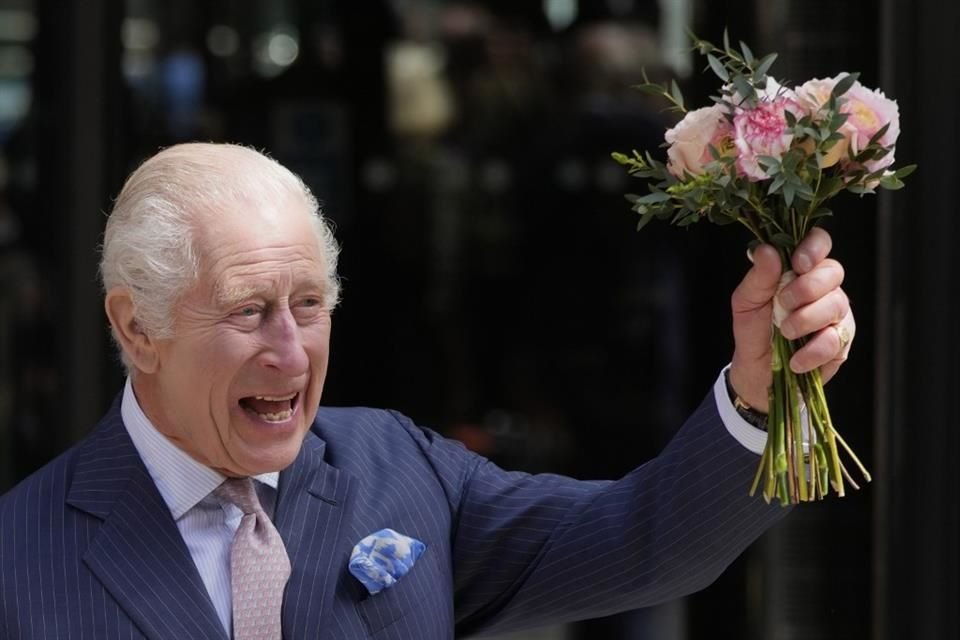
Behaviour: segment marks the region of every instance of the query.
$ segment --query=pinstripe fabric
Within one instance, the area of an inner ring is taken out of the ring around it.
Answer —
[[[0,556],[0,596],[6,607],[0,638],[212,638],[226,637],[169,511],[152,482],[120,421],[119,400],[91,436],[26,480],[0,501]]]
[[[659,457],[616,482],[580,482],[557,476],[508,473],[395,413],[366,409],[322,409],[293,466],[281,473],[274,521],[283,538],[293,567],[284,598],[282,619],[284,638],[431,640],[605,614],[659,602],[706,586],[755,538],[787,512],[745,495],[757,458],[727,433],[711,394]],[[169,512],[154,512],[163,502],[129,441],[115,407],[89,438],[0,500],[0,638],[215,638],[224,636],[218,617]],[[351,547],[363,537],[386,526],[423,541],[428,548],[410,572],[392,587],[372,597],[346,570]]]

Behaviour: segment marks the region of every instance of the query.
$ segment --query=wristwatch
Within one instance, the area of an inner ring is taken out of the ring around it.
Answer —
[[[725,382],[728,395],[734,407],[739,415],[752,426],[766,432],[767,426],[768,415],[757,410],[751,406],[739,396],[733,388],[730,381],[729,368],[725,373]]]

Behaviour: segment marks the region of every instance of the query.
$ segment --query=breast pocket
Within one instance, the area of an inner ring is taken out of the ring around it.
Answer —
[[[449,581],[442,577],[437,563],[439,554],[431,553],[429,546],[410,571],[391,587],[372,595],[366,593],[356,604],[357,611],[371,636],[384,637],[381,632],[391,627],[402,626],[410,632],[404,635],[420,638],[435,638],[436,612],[440,602],[452,602]],[[439,637],[452,637],[452,633]]]

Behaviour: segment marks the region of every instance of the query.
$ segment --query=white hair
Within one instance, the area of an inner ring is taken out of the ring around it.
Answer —
[[[199,214],[273,205],[292,195],[304,197],[326,266],[327,295],[324,303],[332,310],[339,298],[339,281],[336,271],[339,247],[316,199],[300,178],[276,161],[253,149],[233,144],[189,143],[167,148],[148,159],[130,175],[116,200],[105,229],[100,266],[100,275],[105,292],[116,287],[126,288],[132,298],[135,320],[141,329],[153,337],[161,339],[173,337],[175,323],[174,308],[178,299],[199,279],[201,254],[195,243],[195,225]],[[129,360],[118,342],[121,358],[128,372],[133,371]]]

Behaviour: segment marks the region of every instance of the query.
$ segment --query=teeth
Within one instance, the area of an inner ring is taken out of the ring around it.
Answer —
[[[269,422],[281,422],[287,420],[293,415],[293,409],[289,409],[275,413],[257,413],[258,416]]]
[[[255,396],[255,398],[259,400],[272,401],[285,401],[293,399],[298,393],[295,392],[285,396]]]

